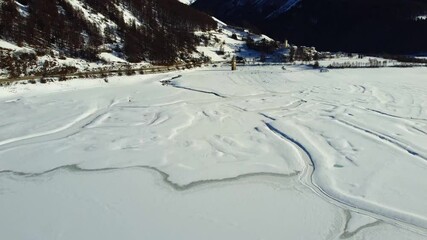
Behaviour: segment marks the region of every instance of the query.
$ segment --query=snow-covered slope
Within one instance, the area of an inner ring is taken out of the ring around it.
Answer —
[[[16,85],[0,90],[0,238],[18,240],[36,237],[44,239],[248,239],[361,239],[422,240],[427,238],[427,149],[427,90],[425,82],[426,68],[398,68],[334,70],[326,73],[294,65],[280,66],[241,66],[232,73],[228,66],[156,75],[110,78],[108,84],[102,80],[80,80],[40,85]],[[163,87],[160,81],[171,83]]]
[[[107,18],[102,14],[93,10],[93,9],[82,1],[80,0],[65,0],[69,3],[79,12],[82,13],[85,18],[86,19],[90,22],[94,24],[98,27],[101,34],[105,34],[104,33],[106,27],[110,27],[115,29],[118,27],[117,26],[114,22]]]
[[[15,51],[21,51],[25,52],[32,51],[34,52],[34,50],[29,48],[21,47],[17,46],[17,45],[7,41],[0,39],[0,49],[3,49]]]
[[[266,55],[267,61],[282,61],[285,54],[288,54],[288,50],[283,47],[279,47],[275,52],[268,54],[248,48],[246,41],[247,38],[250,38],[257,42],[263,40],[273,42],[275,41],[268,36],[261,34],[255,34],[247,30],[228,25],[215,18],[214,19],[218,24],[218,29],[207,32],[196,32],[196,34],[203,39],[197,48],[197,51],[205,56],[209,57],[212,62],[229,62],[233,56],[241,57],[246,62],[260,62],[260,57]]]
[[[196,1],[197,0],[178,0],[181,2],[185,4],[190,5]]]

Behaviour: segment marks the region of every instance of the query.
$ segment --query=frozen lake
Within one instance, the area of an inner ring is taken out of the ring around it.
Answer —
[[[20,85],[0,89],[0,239],[267,239],[427,239],[427,68],[395,68],[336,70],[325,73],[297,66],[288,66],[286,71],[279,66],[247,66],[233,72],[221,67],[145,76],[113,77],[108,81],[85,79],[50,84]],[[159,81],[170,80],[173,84],[164,86]]]

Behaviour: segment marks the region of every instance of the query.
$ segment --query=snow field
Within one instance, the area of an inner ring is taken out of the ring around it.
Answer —
[[[207,68],[166,74],[110,78],[108,84],[100,80],[80,80],[42,85],[18,85],[0,89],[0,200],[0,237],[10,239],[25,239],[39,235],[45,239],[118,239],[168,239],[225,238],[246,239],[425,239],[427,235],[426,175],[427,169],[427,128],[425,68],[334,70],[324,74],[304,67],[292,66],[253,66],[240,68],[234,73],[227,67]],[[162,87],[161,80],[172,80],[172,85]]]

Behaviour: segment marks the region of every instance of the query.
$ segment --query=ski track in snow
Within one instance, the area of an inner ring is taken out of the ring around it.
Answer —
[[[180,75],[164,74],[152,77],[150,81],[137,81],[128,85],[121,85],[119,80],[109,82],[117,86],[103,89],[82,88],[80,92],[69,92],[46,95],[21,91],[15,99],[32,99],[34,104],[54,103],[49,99],[73,99],[78,96],[81,100],[89,103],[86,111],[74,114],[75,118],[62,126],[53,129],[21,136],[17,135],[0,141],[0,178],[33,179],[65,171],[88,173],[131,170],[140,168],[157,172],[165,183],[177,191],[187,191],[196,187],[256,177],[275,177],[296,178],[324,200],[342,209],[344,213],[341,230],[331,232],[334,238],[347,239],[383,227],[388,224],[404,231],[408,230],[422,237],[427,237],[427,211],[414,211],[423,208],[426,195],[410,185],[425,180],[427,175],[406,176],[404,184],[410,188],[401,189],[414,206],[408,207],[395,201],[381,202],[382,197],[375,194],[375,189],[381,189],[392,198],[394,189],[381,186],[382,182],[366,184],[365,179],[376,179],[369,173],[373,171],[366,156],[376,157],[375,166],[386,167],[387,163],[375,149],[367,149],[366,144],[371,140],[383,149],[395,149],[403,161],[398,161],[403,169],[419,166],[427,174],[427,148],[417,143],[427,140],[427,116],[421,114],[426,107],[425,94],[412,95],[411,89],[401,90],[400,85],[412,84],[415,88],[424,86],[416,79],[407,83],[399,78],[389,86],[379,88],[383,83],[377,75],[388,77],[397,75],[383,70],[360,70],[359,75],[341,70],[326,73],[329,78],[312,70],[284,72],[277,66],[247,67],[235,73],[218,68],[211,72],[203,71],[185,72]],[[361,224],[352,230],[347,229],[353,213],[372,217],[372,221]],[[59,153],[53,156],[68,159],[63,161],[50,160],[49,151],[66,146],[71,150],[65,149],[65,156]],[[353,168],[357,174],[347,180],[339,171]],[[26,124],[29,129],[44,119],[38,115],[35,107],[35,120]],[[425,74],[425,70],[408,70],[405,74],[411,77]],[[0,119],[0,131],[10,131],[13,121],[3,124]],[[85,153],[91,155],[92,151],[99,156],[90,161],[85,161]],[[21,156],[32,156],[31,165],[25,166],[29,161]],[[169,81],[170,85],[160,86],[159,81]],[[84,159],[72,160],[74,153]],[[1,104],[11,104],[13,100],[6,100]],[[260,68],[268,68],[265,72],[259,74]],[[388,175],[382,175],[387,181],[391,179]],[[0,195],[8,193],[0,189]],[[417,112],[410,109],[422,109]]]

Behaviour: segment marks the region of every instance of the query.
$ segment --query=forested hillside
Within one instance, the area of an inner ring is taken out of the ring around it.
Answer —
[[[0,0],[0,38],[15,43],[20,46],[28,46],[36,49],[38,55],[43,55],[54,49],[67,56],[96,60],[98,52],[107,50],[122,56],[130,62],[148,61],[154,63],[170,63],[179,59],[184,60],[188,58],[195,49],[197,41],[194,31],[212,29],[216,27],[216,23],[207,15],[191,8],[175,0],[16,0]]]

